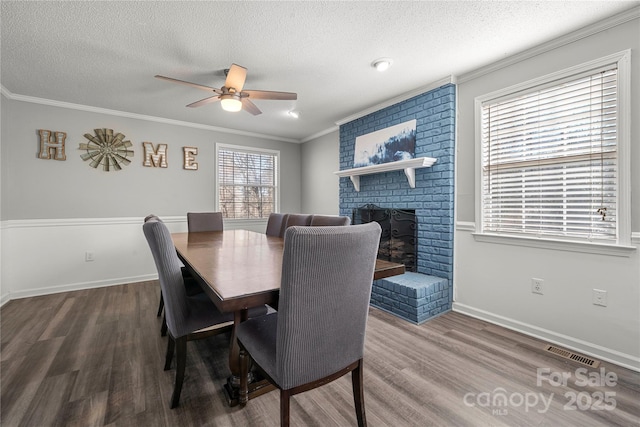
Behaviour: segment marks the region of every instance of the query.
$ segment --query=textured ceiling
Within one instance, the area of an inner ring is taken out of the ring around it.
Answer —
[[[514,54],[640,4],[636,1],[489,1],[337,2],[329,1],[267,2],[211,1],[189,2],[57,1],[1,1],[1,57],[0,83],[10,94],[78,104],[249,132],[300,141],[335,127],[335,122],[368,108],[451,75],[459,75]],[[204,91],[155,79],[155,73],[219,88],[224,82],[224,72],[233,62],[248,68],[245,88],[297,92],[298,101],[255,100],[263,115],[224,112],[217,103],[194,109],[184,106],[207,96]],[[369,64],[378,57],[391,57],[395,63],[386,73],[377,73]],[[297,121],[286,114],[292,107],[302,111]]]

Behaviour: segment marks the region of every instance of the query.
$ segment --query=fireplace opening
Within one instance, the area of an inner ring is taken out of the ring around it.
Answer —
[[[403,210],[391,208],[383,208],[372,204],[368,204],[352,210],[352,224],[362,224],[374,221],[380,224],[382,231],[378,254],[378,258],[381,259],[404,264],[406,271],[416,272],[417,246],[417,222],[415,210]]]

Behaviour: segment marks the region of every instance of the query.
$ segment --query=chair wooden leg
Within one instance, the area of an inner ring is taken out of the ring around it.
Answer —
[[[167,327],[166,320],[166,316],[167,315],[163,316],[161,328],[161,336],[163,336],[163,337],[167,335]]]
[[[356,368],[352,372],[352,384],[354,399],[356,413],[358,425],[359,427],[363,427],[367,426],[366,419],[364,397],[363,378],[364,374],[363,365],[363,361],[364,360],[360,359]]]
[[[174,352],[175,342],[173,338],[174,337],[169,336],[167,347],[167,350],[165,358],[165,364],[164,369],[165,371],[170,369],[171,368],[171,364]]]
[[[280,423],[281,427],[289,427],[290,423],[290,399],[291,395],[289,390],[281,390],[280,397]]]
[[[240,347],[239,357],[240,365],[240,376],[239,399],[239,404],[243,406],[248,402],[248,381],[249,359],[250,357],[247,352],[243,347]]]
[[[186,364],[186,358],[187,338],[188,337],[184,336],[176,339],[176,346],[177,360],[176,375],[173,394],[172,395],[170,408],[174,409],[173,408],[177,407],[179,403],[182,386],[184,380],[184,376]]]
[[[161,315],[163,310],[164,304],[162,292],[161,290],[160,295],[159,306],[158,308],[157,317],[161,317],[159,316]]]

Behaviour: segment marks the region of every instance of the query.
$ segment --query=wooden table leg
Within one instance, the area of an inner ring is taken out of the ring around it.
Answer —
[[[229,353],[229,366],[231,373],[223,387],[227,402],[232,407],[239,404],[240,372],[240,349],[236,337],[236,327],[242,322],[247,320],[248,316],[248,310],[244,309],[239,311],[234,312],[234,322],[231,334],[231,339]],[[265,380],[256,380],[251,371],[248,372],[249,392],[248,399],[254,398],[258,396],[274,389],[275,387]]]
[[[248,318],[248,309],[244,309],[234,312],[234,321],[231,333],[229,352],[229,367],[231,374],[224,385],[224,389],[227,400],[230,406],[236,406],[238,402],[240,379],[240,371],[239,348],[236,337],[237,326]]]
[[[240,362],[239,361],[239,346],[237,342],[236,335],[237,326],[242,322],[246,321],[248,317],[248,309],[244,309],[239,311],[234,312],[234,322],[231,334],[231,338],[229,356],[229,365],[232,376],[237,378],[239,383]]]

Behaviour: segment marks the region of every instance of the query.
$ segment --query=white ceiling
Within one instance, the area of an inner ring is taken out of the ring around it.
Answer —
[[[79,1],[1,1],[1,86],[11,95],[52,100],[176,120],[300,141],[334,128],[338,120],[451,75],[459,75],[504,58],[640,4],[640,1],[345,1],[247,2],[233,1],[163,2]],[[297,101],[255,100],[263,115],[224,112],[217,103],[193,109],[184,106],[209,95],[201,90],[154,79],[155,73],[219,88],[224,82],[223,70],[233,63],[249,68],[245,88],[297,92]],[[378,57],[391,57],[395,63],[386,73],[375,72],[370,63]],[[292,107],[302,111],[297,121],[286,114]]]

